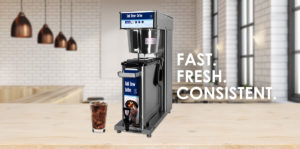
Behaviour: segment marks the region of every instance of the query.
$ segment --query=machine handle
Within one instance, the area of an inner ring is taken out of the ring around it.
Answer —
[[[159,77],[160,65],[158,64],[156,64],[155,72],[153,73],[155,73],[154,76],[153,83],[156,87],[159,81]]]
[[[119,77],[124,78],[135,78],[140,77],[141,73],[140,75],[140,72],[134,73],[127,73],[120,71],[119,70],[118,75]]]

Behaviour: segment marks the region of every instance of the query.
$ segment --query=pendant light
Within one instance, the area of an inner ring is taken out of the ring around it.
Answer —
[[[44,19],[45,23],[41,29],[38,35],[38,43],[41,44],[52,44],[53,42],[53,36],[52,32],[48,26],[47,23],[47,0],[44,0],[44,8],[45,6],[44,12],[45,10],[44,15],[46,16],[44,16],[45,18]]]
[[[11,28],[11,37],[22,38],[28,38],[32,37],[32,27],[29,21],[26,17],[23,11],[23,0],[21,0],[21,10],[18,15],[13,22]]]
[[[58,35],[56,36],[55,41],[55,48],[66,48],[67,42],[66,38],[62,32],[62,0],[60,0],[60,31]]]
[[[71,16],[71,20],[70,18],[71,22],[71,36],[68,41],[67,43],[67,47],[66,50],[69,51],[77,51],[77,46],[76,42],[73,38],[72,36],[73,30],[73,23],[72,25],[73,21],[73,14],[72,16],[73,10],[72,11],[73,7],[73,3],[72,0],[71,1],[71,14],[70,12]]]

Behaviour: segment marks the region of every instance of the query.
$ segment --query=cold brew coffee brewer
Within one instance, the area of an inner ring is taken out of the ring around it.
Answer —
[[[128,35],[129,52],[137,54],[137,58],[128,60],[121,63],[122,67],[122,71],[118,72],[118,76],[122,78],[123,91],[122,104],[122,120],[115,125],[115,130],[119,133],[125,131],[145,134],[150,138],[153,131],[168,113],[170,113],[172,106],[172,42],[173,18],[164,14],[154,11],[138,11],[134,12],[120,12],[120,28],[126,30]]]

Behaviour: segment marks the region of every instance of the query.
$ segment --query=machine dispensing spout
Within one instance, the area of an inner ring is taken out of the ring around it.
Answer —
[[[125,126],[125,130],[128,131],[129,131],[129,127],[131,123],[129,119],[130,114],[131,110],[130,108],[123,108],[124,115],[124,119],[123,119]]]

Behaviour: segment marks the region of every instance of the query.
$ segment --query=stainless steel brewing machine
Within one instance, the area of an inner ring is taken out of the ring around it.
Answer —
[[[118,76],[122,78],[122,88],[123,92],[122,103],[122,119],[115,125],[115,129],[119,134],[123,131],[147,134],[149,138],[154,130],[164,118],[172,110],[172,42],[173,22],[173,18],[167,15],[154,11],[135,11],[133,12],[120,12],[120,29],[126,30],[128,35],[129,52],[133,53],[137,53],[137,58],[133,59],[129,59],[121,63],[122,67],[122,71],[118,72]]]

